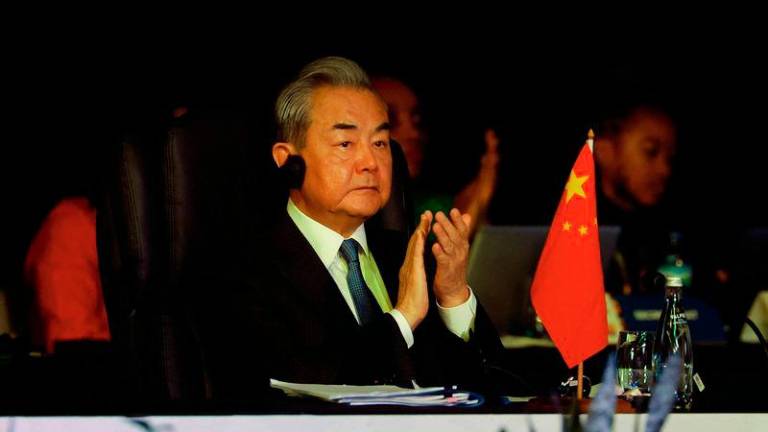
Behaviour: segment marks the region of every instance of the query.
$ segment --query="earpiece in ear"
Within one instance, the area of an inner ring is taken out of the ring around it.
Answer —
[[[302,186],[304,178],[306,167],[304,159],[298,155],[290,155],[279,169],[284,184],[290,189],[298,189]]]

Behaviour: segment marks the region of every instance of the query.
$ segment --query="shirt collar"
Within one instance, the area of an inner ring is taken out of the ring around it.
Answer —
[[[287,209],[288,214],[303,235],[308,241],[319,257],[326,268],[329,268],[333,262],[339,255],[339,251],[342,241],[346,239],[338,233],[311,218],[305,214],[297,207],[293,201],[289,198],[288,200]],[[364,224],[360,224],[349,238],[355,239],[361,246],[363,252],[368,256],[369,252]]]

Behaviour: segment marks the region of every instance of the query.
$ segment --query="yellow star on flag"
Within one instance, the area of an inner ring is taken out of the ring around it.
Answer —
[[[583,198],[586,198],[586,194],[584,191],[583,186],[589,177],[588,175],[583,176],[579,177],[575,175],[574,171],[572,170],[568,181],[566,185],[566,189],[567,193],[566,202],[569,202],[574,195],[577,195]]]
[[[588,229],[585,225],[581,225],[578,230],[580,235],[583,236],[584,236],[588,233]]]
[[[567,221],[564,223],[563,224],[563,230],[566,231],[570,231],[570,229],[572,225]]]

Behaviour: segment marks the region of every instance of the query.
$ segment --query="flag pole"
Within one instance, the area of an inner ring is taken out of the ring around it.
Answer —
[[[583,362],[579,362],[578,366],[577,375],[577,400],[581,401],[583,398]],[[590,148],[590,151],[594,152],[594,140],[595,136],[594,131],[590,128],[587,135],[587,142]]]
[[[583,362],[578,363],[577,382],[577,400],[581,401],[582,399],[583,387]]]

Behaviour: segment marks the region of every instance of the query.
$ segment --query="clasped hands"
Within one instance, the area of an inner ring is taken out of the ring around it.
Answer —
[[[433,287],[438,304],[442,307],[448,308],[460,305],[468,300],[470,295],[466,274],[469,252],[469,239],[472,220],[469,214],[462,214],[454,207],[447,216],[442,212],[437,212],[434,218],[430,211],[424,212],[420,217],[419,224],[409,241],[404,262],[399,273],[399,289],[397,302],[395,308],[403,314],[412,329],[416,329],[426,315],[429,307],[428,289],[424,261],[424,252],[426,239],[431,229],[435,233],[437,240],[431,248],[437,264]]]

